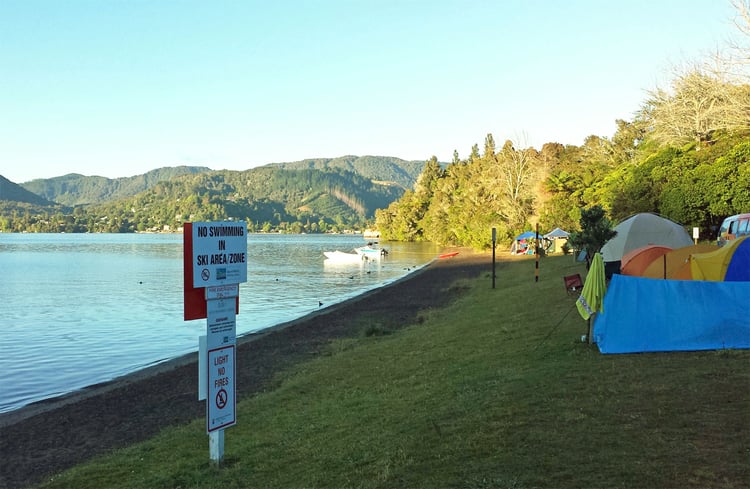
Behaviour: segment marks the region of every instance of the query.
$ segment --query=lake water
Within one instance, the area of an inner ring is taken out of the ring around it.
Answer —
[[[0,234],[0,412],[8,412],[35,401],[56,396],[117,377],[196,350],[198,335],[205,334],[206,320],[183,321],[183,239],[181,234]],[[240,313],[237,317],[237,335],[246,334],[297,318],[326,306],[339,302],[396,280],[433,259],[438,251],[430,244],[388,243],[389,255],[380,262],[328,265],[322,252],[334,250],[349,251],[366,243],[361,235],[287,235],[249,234],[248,239],[248,282],[240,286]]]

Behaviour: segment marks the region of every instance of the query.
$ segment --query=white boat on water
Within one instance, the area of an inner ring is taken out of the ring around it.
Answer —
[[[362,257],[357,253],[348,253],[337,250],[335,251],[325,251],[324,254],[327,260],[334,262],[341,263],[356,263],[362,261]]]
[[[329,260],[340,263],[350,263],[375,260],[379,260],[387,254],[386,250],[369,245],[360,247],[354,249],[354,253],[338,251],[325,251],[324,254],[327,260]]]
[[[366,260],[378,260],[387,255],[387,250],[376,247],[371,246],[373,245],[367,245],[367,246],[355,248],[356,253],[361,257]]]

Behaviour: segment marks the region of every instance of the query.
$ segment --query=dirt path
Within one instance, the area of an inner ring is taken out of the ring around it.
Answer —
[[[204,402],[197,401],[197,354],[191,354],[104,384],[92,387],[67,396],[35,404],[8,414],[0,414],[0,489],[14,489],[42,481],[46,477],[103,453],[147,439],[169,425],[180,425],[205,416]],[[240,339],[237,351],[237,388],[240,399],[272,388],[275,373],[320,353],[332,339],[361,335],[366,326],[394,330],[415,323],[421,310],[440,307],[460,294],[460,289],[452,286],[457,279],[476,277],[485,272],[490,278],[491,266],[488,256],[462,250],[458,256],[437,261],[400,281],[259,334]]]

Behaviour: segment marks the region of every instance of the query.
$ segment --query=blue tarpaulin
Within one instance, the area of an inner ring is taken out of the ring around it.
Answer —
[[[526,240],[531,239],[535,239],[537,235],[534,231],[528,231],[516,236],[515,240],[518,241],[526,239]],[[539,237],[539,238],[543,238],[543,236],[540,232]]]
[[[594,339],[602,353],[621,353],[750,348],[750,282],[729,282],[662,280],[628,276],[615,274],[612,278],[604,300],[604,312],[596,317],[594,325]]]

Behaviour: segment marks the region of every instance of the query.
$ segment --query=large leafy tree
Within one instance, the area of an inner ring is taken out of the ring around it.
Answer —
[[[607,241],[616,236],[617,232],[612,229],[611,223],[607,217],[604,209],[600,206],[593,206],[593,207],[581,210],[580,226],[581,230],[570,234],[569,243],[577,249],[586,251],[587,261],[591,259],[595,253],[600,251],[603,246]]]

